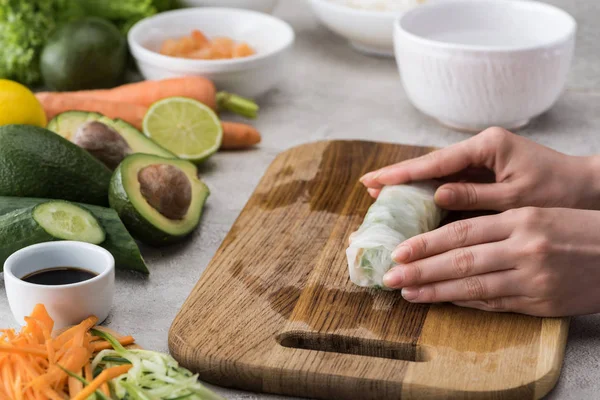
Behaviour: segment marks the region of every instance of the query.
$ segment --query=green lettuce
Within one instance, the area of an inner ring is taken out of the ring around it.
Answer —
[[[41,51],[50,35],[60,24],[82,15],[82,10],[77,7],[78,1],[68,0],[0,0],[0,77],[14,80],[30,85],[39,83],[41,77],[39,67],[39,59]]]
[[[175,7],[175,0],[0,0],[0,78],[12,79],[28,85],[35,85],[40,83],[39,57],[47,40],[57,27],[66,22],[84,16],[97,16],[111,21],[125,34],[134,23],[146,17]]]

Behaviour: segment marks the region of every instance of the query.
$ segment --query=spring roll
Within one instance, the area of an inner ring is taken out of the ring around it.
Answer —
[[[350,236],[350,244],[346,251],[351,282],[363,287],[385,288],[383,281],[383,275],[395,265],[391,257],[392,251],[401,243],[409,238],[437,228],[446,213],[434,203],[434,195],[438,185],[431,181],[401,185],[387,186],[382,189],[377,199],[369,209],[359,229]]]

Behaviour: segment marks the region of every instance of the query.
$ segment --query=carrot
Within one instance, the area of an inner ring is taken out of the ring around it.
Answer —
[[[69,377],[68,380],[68,389],[69,397],[73,397],[78,394],[82,389],[83,391],[83,384],[77,379],[73,377]]]
[[[43,335],[44,329],[48,332],[52,331],[54,323],[47,312],[46,308],[42,304],[37,304],[34,309],[30,316],[26,320],[27,324],[24,331],[33,335],[41,342],[45,339]]]
[[[15,347],[14,345],[0,344],[0,352],[23,354],[23,355],[28,354],[41,357],[47,357],[48,355],[47,351],[38,348],[26,347]]]
[[[108,349],[112,349],[112,345],[109,342],[105,341],[97,341],[99,342],[94,342],[92,343],[93,349],[94,352],[98,352],[102,350]],[[133,344],[136,340],[131,336],[126,336],[119,339],[118,340],[121,345],[125,346]]]
[[[84,377],[88,382],[92,380],[93,378],[93,374],[91,368],[91,363],[90,365],[89,363],[85,365],[84,370]]]
[[[108,385],[108,382],[104,382],[101,386],[100,388],[101,392],[105,394],[108,397],[110,397],[110,389]]]
[[[46,114],[48,121],[64,111],[78,111],[97,112],[114,119],[118,118],[122,119],[141,129],[142,122],[147,109],[146,107],[130,103],[105,100],[89,97],[84,97],[73,94],[53,93],[47,92],[35,94],[38,100],[39,100]]]
[[[258,130],[249,125],[240,123],[228,122],[222,121],[223,133],[223,138],[221,146],[221,149],[240,149],[250,147],[257,144],[261,141],[261,136]]]
[[[178,96],[187,97],[195,99],[215,110],[217,106],[216,101],[216,89],[212,81],[202,77],[196,76],[189,76],[153,81],[145,81],[127,84],[110,89],[92,90],[59,93],[51,92],[44,92],[36,94],[39,100],[50,96],[54,98],[76,98],[80,101],[89,101],[92,103],[90,99],[95,99],[101,101],[127,103],[149,107],[152,104],[164,98]],[[102,113],[112,118],[116,118],[104,113],[100,110],[88,110]],[[68,111],[63,106],[61,111]],[[59,105],[61,103],[56,100]]]
[[[132,368],[132,365],[124,365],[110,368],[104,370],[80,392],[74,397],[70,400],[85,400],[89,396],[93,394],[102,384],[108,381],[126,373]]]

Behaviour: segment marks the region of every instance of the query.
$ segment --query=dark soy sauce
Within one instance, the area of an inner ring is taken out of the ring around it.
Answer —
[[[93,278],[97,276],[97,274],[93,272],[80,268],[74,267],[62,266],[60,267],[55,267],[37,271],[23,277],[22,280],[29,283],[41,285],[66,285],[85,281]]]

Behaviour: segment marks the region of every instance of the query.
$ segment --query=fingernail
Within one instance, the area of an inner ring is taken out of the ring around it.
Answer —
[[[365,180],[370,179],[371,179],[375,172],[370,172],[362,176],[359,180],[359,182],[363,183]]]
[[[455,191],[449,188],[440,188],[435,195],[437,202],[446,205],[450,205],[455,203],[456,201],[456,195]]]
[[[410,258],[411,252],[411,251],[410,247],[405,245],[401,245],[392,252],[392,260],[398,263],[405,261],[406,261]]]
[[[403,268],[396,267],[387,272],[383,277],[383,283],[386,287],[391,288],[400,288],[405,278],[405,274]]]
[[[401,293],[403,298],[408,301],[412,301],[417,299],[420,293],[420,289],[414,288],[403,288]]]

